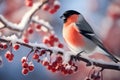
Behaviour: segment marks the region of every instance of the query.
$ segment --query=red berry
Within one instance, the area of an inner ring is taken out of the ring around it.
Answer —
[[[13,61],[13,57],[9,57],[8,60],[9,62]]]
[[[54,35],[51,35],[49,36],[50,40],[54,40]]]
[[[26,38],[25,38],[22,40],[26,43],[28,43],[30,41]]]
[[[64,47],[62,43],[59,43],[58,46],[59,48],[63,48]]]
[[[13,60],[14,56],[14,54],[13,54],[8,51],[9,52],[6,52],[5,56],[7,59],[7,60],[11,62]]]
[[[47,69],[50,70],[52,69],[52,66],[50,65],[48,65]]]
[[[43,10],[48,11],[50,8],[49,4],[44,4],[42,8]]]
[[[57,8],[57,11],[60,7],[60,2],[56,0],[55,2],[54,0],[54,5],[53,5],[56,10]]]
[[[48,44],[49,42],[49,40],[47,39],[43,39],[43,43],[45,44]]]
[[[56,72],[57,71],[53,66],[51,70],[53,71],[51,72]]]
[[[5,49],[7,49],[8,45],[7,47],[7,44],[4,44],[3,47]]]
[[[29,63],[25,62],[23,63],[22,64],[23,69],[24,68],[28,68],[28,64]]]
[[[49,62],[48,61],[44,61],[41,63],[45,66],[48,66],[49,64]]]
[[[55,9],[51,9],[50,8],[49,13],[53,14],[58,10]]]
[[[19,44],[15,44],[14,46],[14,50],[18,50],[20,47],[20,45]]]
[[[56,62],[58,63],[62,63],[62,57],[58,56],[60,57],[57,57]]]
[[[33,29],[32,28],[28,28],[27,32],[30,34],[34,33],[33,32]]]
[[[33,1],[32,0],[28,0],[24,3],[26,3],[26,6],[32,7],[33,3]]]
[[[57,62],[56,61],[52,63],[52,67],[56,67],[57,66]]]
[[[60,5],[56,4],[55,6],[54,4],[54,7],[57,11],[60,7]]]
[[[29,71],[27,68],[23,68],[22,70],[22,74],[27,75]]]
[[[11,56],[9,52],[8,51],[5,55],[5,56],[7,59]]]
[[[29,71],[33,71],[34,70],[34,66],[32,65],[30,65],[29,67],[28,65]]]
[[[38,58],[39,60],[39,56],[36,52],[33,56],[33,59],[37,60]]]
[[[37,24],[35,27],[36,31],[40,31],[41,29],[41,25]]]
[[[26,57],[22,57],[21,62],[23,63],[27,61],[27,58]]]
[[[54,42],[52,40],[50,41],[49,42],[50,47],[53,47],[54,46]]]

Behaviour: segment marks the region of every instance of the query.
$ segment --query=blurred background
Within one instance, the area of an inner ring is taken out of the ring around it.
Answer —
[[[103,42],[107,49],[115,55],[119,57],[120,57],[120,0],[59,0],[61,4],[61,5],[60,9],[56,13],[52,15],[47,12],[40,10],[38,11],[37,15],[41,16],[39,17],[41,18],[50,22],[50,23],[54,28],[56,34],[63,43],[64,43],[61,32],[62,32],[62,27],[63,23],[61,19],[59,18],[65,10],[76,10],[83,14],[85,18],[92,27],[98,36]],[[0,50],[0,55],[2,56],[3,60],[3,67],[0,68],[0,80],[84,80],[86,76],[91,68],[90,67],[86,67],[84,63],[79,63],[79,71],[71,75],[64,75],[61,73],[53,73],[49,71],[43,66],[42,65],[37,63],[38,62],[34,62],[35,68],[35,70],[31,73],[30,73],[26,76],[22,75],[21,70],[22,69],[20,61],[23,56],[27,56],[26,55],[29,51],[30,50],[24,47],[23,47],[18,50],[19,51],[14,52],[15,54],[15,58],[13,62],[11,63],[8,62],[4,57],[4,55],[5,51]],[[31,8],[26,7],[24,3],[24,0],[0,0],[0,14],[4,15],[4,17],[5,17],[12,22],[16,22],[18,23],[21,19],[25,12],[29,10]],[[120,80],[120,71],[106,70],[104,71],[103,72],[104,80]]]

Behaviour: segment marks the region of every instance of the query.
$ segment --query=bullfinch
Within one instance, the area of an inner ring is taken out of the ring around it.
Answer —
[[[74,10],[68,10],[67,12],[66,10],[60,18],[63,19],[64,22],[63,27],[63,37],[68,46],[69,49],[73,52],[75,56],[78,56],[78,53],[80,57],[80,54],[84,52],[86,53],[90,53],[94,52],[95,49],[98,48],[102,50],[103,51],[104,51],[103,55],[104,54],[110,58],[112,60],[117,63],[118,62],[120,61],[108,51],[104,46],[101,41],[97,38],[95,33],[94,32],[92,28],[85,19],[82,15],[82,14]]]

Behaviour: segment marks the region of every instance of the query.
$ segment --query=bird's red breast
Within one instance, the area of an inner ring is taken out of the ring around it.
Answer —
[[[71,45],[73,46],[80,47],[84,47],[85,44],[83,36],[82,36],[74,23],[73,23],[69,25],[64,25],[63,30],[63,36],[66,42]]]

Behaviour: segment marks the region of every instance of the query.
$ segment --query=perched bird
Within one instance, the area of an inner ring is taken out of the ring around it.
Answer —
[[[87,53],[91,53],[97,48],[99,48],[104,51],[106,56],[107,56],[112,60],[117,63],[118,62],[120,61],[109,52],[107,50],[102,43],[96,36],[96,35],[93,30],[92,28],[85,19],[82,15],[82,14],[76,11],[72,10],[67,10],[69,11],[64,12],[62,16],[59,18],[63,19],[64,22],[63,27],[63,37],[65,40],[65,41],[70,49],[72,52],[73,50],[74,55],[76,55],[77,57],[77,55],[82,53],[83,52]]]

